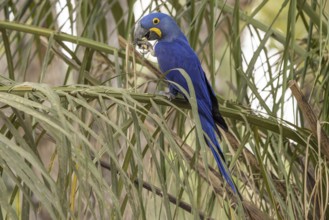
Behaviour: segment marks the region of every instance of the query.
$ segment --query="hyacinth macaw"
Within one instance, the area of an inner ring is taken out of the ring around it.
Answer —
[[[216,133],[220,138],[220,132],[216,124],[226,131],[228,130],[227,124],[222,117],[219,111],[217,99],[213,90],[207,79],[200,62],[196,54],[190,46],[187,39],[173,18],[163,13],[152,13],[142,18],[135,26],[134,42],[140,46],[149,40],[157,40],[154,50],[154,54],[157,58],[160,69],[162,73],[166,73],[166,79],[178,84],[188,91],[188,84],[183,76],[177,68],[184,69],[191,78],[195,91],[199,115],[202,128],[209,138],[205,138],[207,144],[210,148],[212,152],[220,171],[227,182],[235,193],[237,192],[235,185],[228,171],[224,165],[224,156],[216,137]],[[175,96],[181,91],[174,85],[170,83],[169,88],[171,96]]]

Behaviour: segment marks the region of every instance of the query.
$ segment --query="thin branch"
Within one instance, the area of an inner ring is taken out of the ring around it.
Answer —
[[[192,214],[192,206],[187,203],[183,201],[178,200],[177,198],[172,195],[168,193],[167,193],[170,202],[176,205],[176,203],[179,207]],[[154,192],[155,192],[155,194],[161,197],[163,197],[163,194],[161,190],[157,187],[146,182],[142,180],[137,179],[133,182],[135,182],[135,184],[142,184],[143,188],[149,191]],[[199,211],[199,215],[200,219],[207,219],[211,220],[213,218],[207,217],[203,214],[203,213]]]
[[[135,179],[134,182],[137,185],[141,184],[143,188],[151,192],[152,192],[161,197],[163,197],[163,193],[160,188],[157,187],[143,180],[137,179]],[[174,196],[168,193],[167,194],[170,202],[176,205],[186,211],[192,214],[192,209],[191,205],[183,201],[181,201]],[[111,167],[110,164],[101,160],[100,159],[99,163],[101,166],[101,167],[110,171],[111,171]],[[204,213],[199,211],[199,215],[200,219],[206,219],[210,220],[213,218],[206,217]]]

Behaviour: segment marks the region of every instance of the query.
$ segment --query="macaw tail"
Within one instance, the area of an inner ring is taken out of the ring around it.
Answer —
[[[205,138],[208,146],[209,146],[211,150],[216,161],[218,167],[222,175],[225,179],[232,189],[234,193],[238,192],[229,172],[225,165],[224,156],[221,149],[216,137],[215,130],[214,131],[216,125],[211,123],[207,117],[204,117],[201,113],[200,115],[200,119],[202,127],[204,131],[208,136],[208,138]]]

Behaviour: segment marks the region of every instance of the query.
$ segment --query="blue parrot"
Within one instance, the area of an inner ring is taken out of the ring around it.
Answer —
[[[220,132],[216,124],[226,131],[228,130],[227,124],[220,114],[217,99],[213,90],[207,79],[200,62],[196,54],[190,46],[187,39],[173,18],[163,13],[152,13],[142,18],[135,26],[134,41],[137,45],[142,46],[144,41],[153,40],[157,40],[154,49],[154,54],[157,58],[160,69],[162,73],[166,73],[166,79],[178,84],[188,92],[188,84],[183,76],[177,68],[184,69],[191,78],[195,91],[199,115],[202,128],[209,138],[205,138],[207,144],[211,150],[221,173],[234,192],[236,193],[237,190],[229,172],[224,165],[225,159],[222,151],[216,137],[216,133],[221,138]],[[182,91],[173,84],[169,84],[169,91],[171,96],[175,96]]]

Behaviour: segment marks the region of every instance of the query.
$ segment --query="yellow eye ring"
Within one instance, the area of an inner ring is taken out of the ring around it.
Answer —
[[[153,20],[153,24],[155,24],[155,25],[159,23],[160,21],[158,18],[154,18]]]

